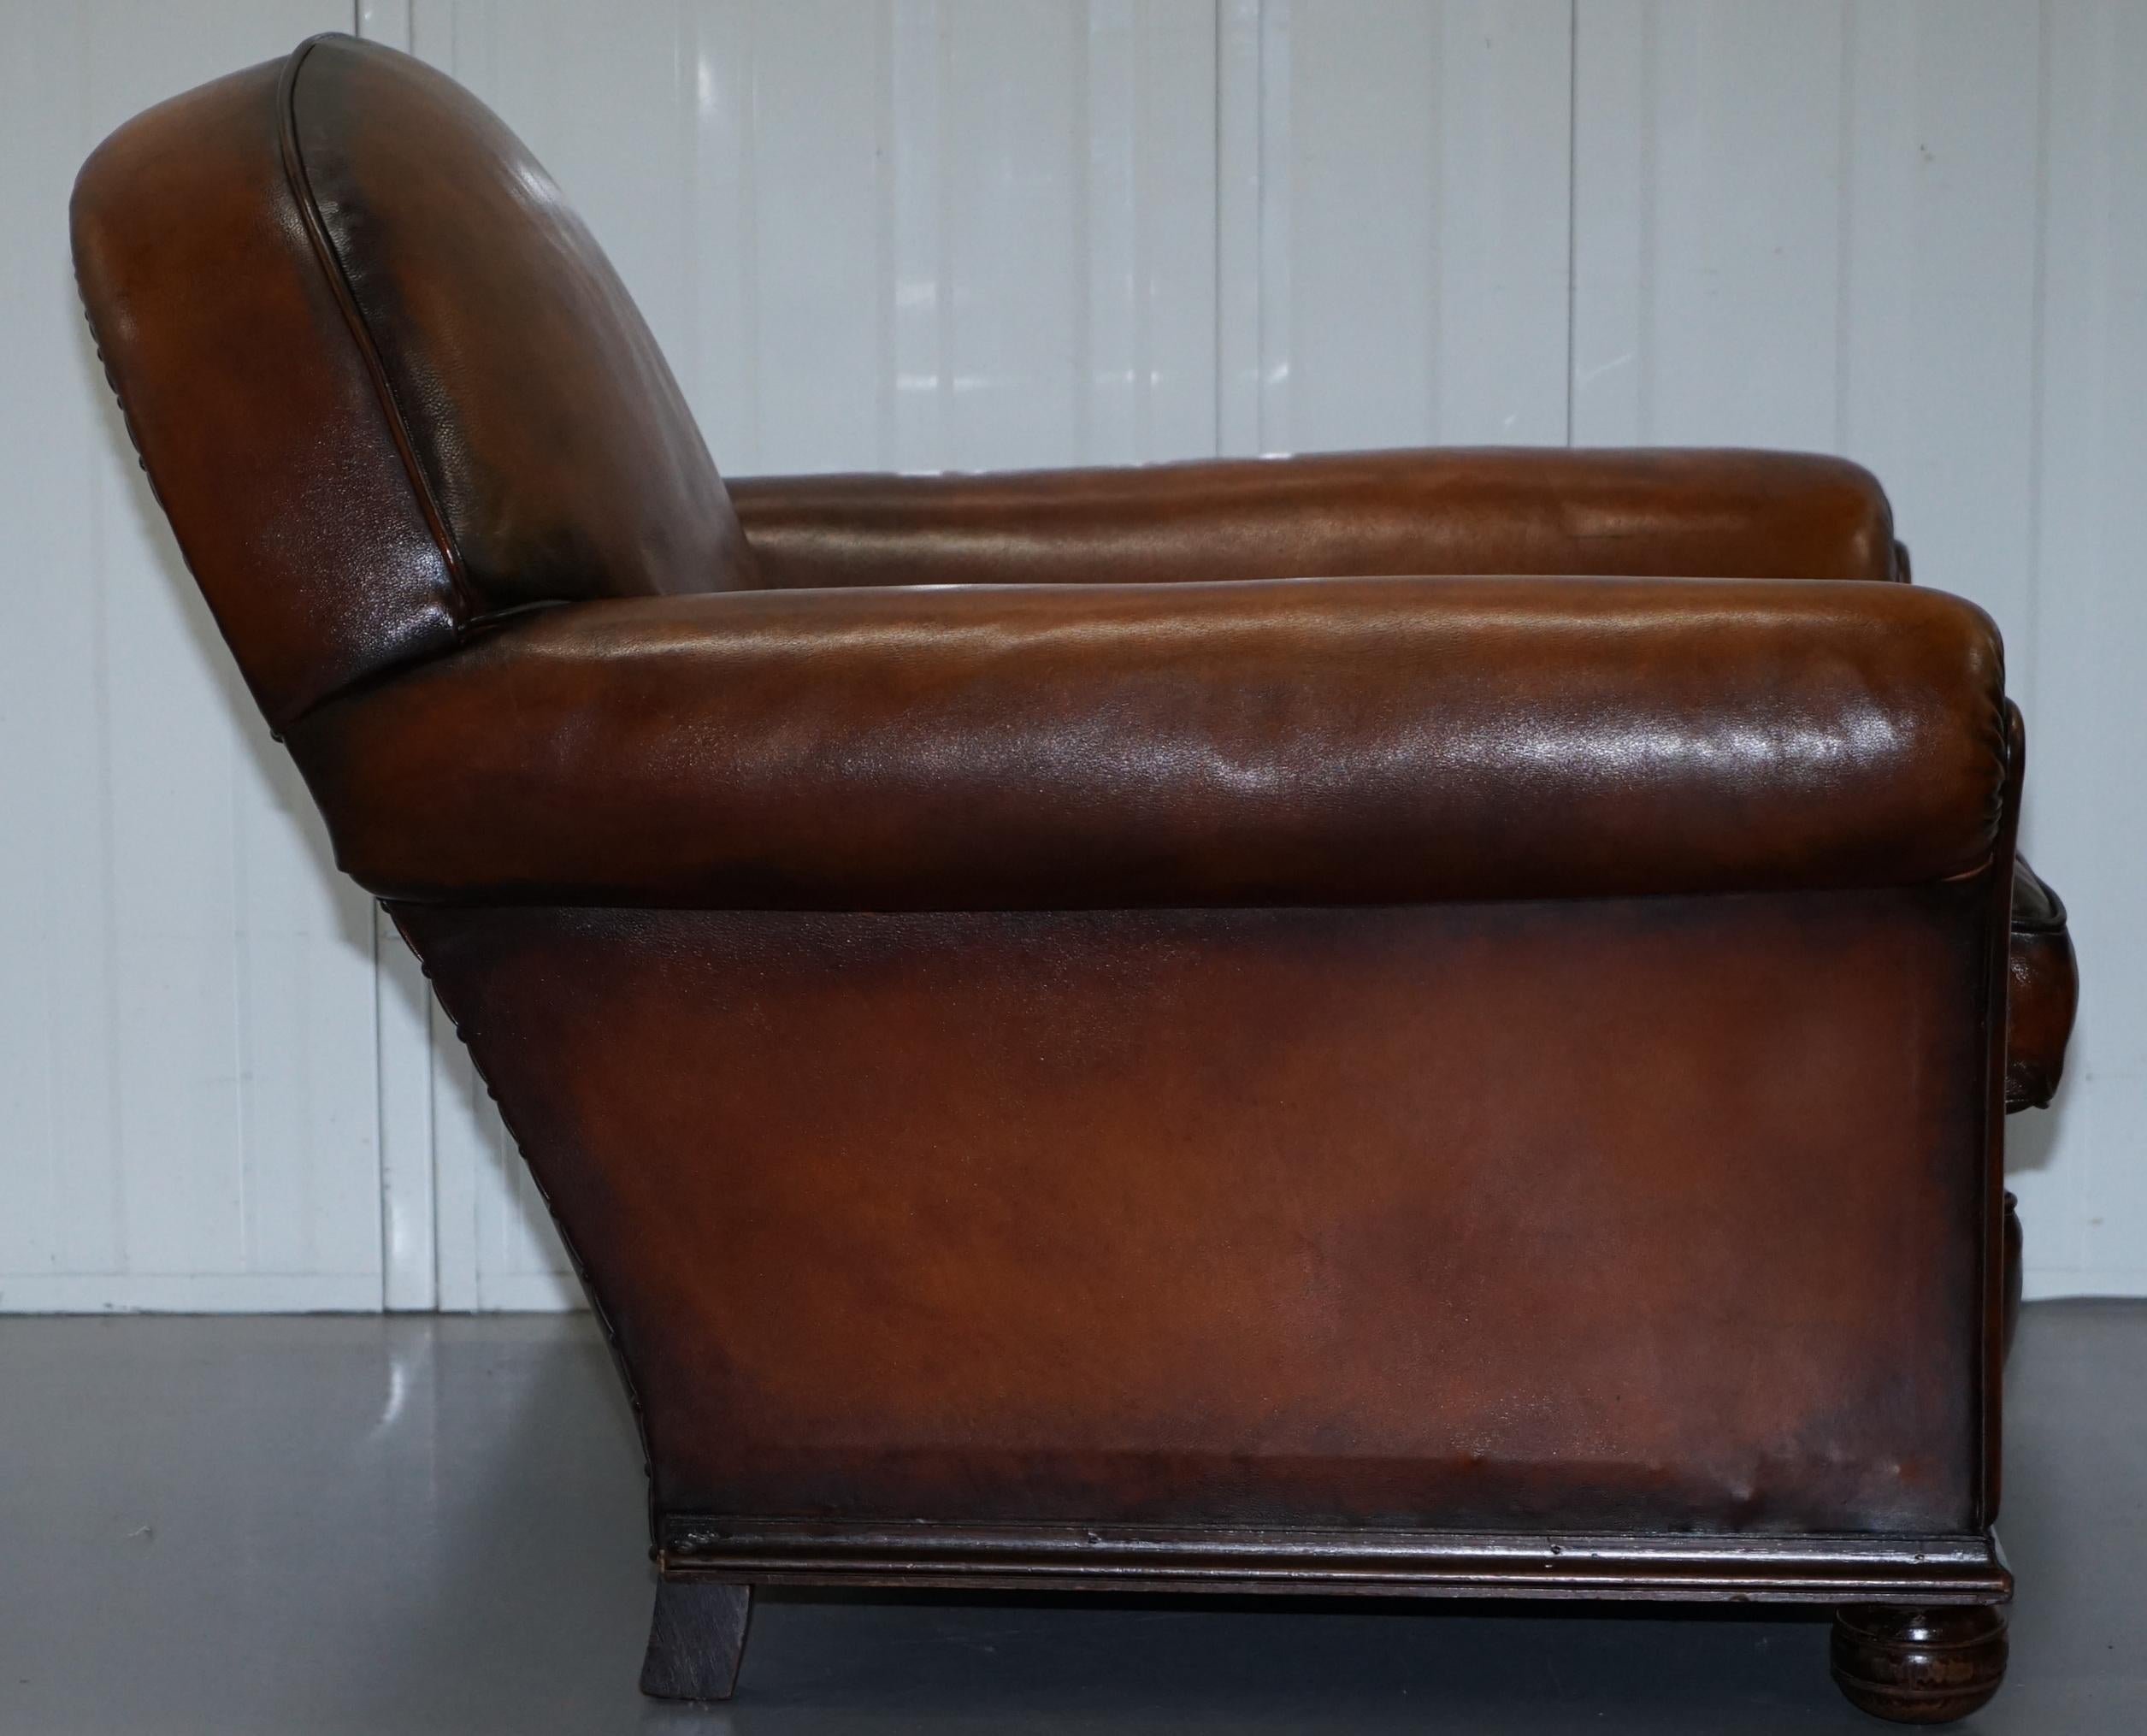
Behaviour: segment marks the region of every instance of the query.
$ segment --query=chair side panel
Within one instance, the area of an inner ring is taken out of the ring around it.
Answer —
[[[1356,910],[882,914],[399,909],[608,1310],[645,1414],[659,1513],[933,1521],[1961,1533],[1977,1524],[1985,1089],[1980,886],[1908,890]]]

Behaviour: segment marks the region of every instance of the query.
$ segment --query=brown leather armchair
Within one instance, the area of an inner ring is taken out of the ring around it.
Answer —
[[[683,1698],[729,1692],[753,1584],[795,1582],[1821,1601],[1836,1604],[1835,1672],[1858,1704],[1905,1720],[1955,1716],[1996,1690],[2012,1580],[1997,1550],[2001,1369],[2010,1290],[2002,1113],[2055,1088],[2073,993],[2061,907],[2013,856],[2023,754],[1992,624],[1966,602],[1910,586],[1879,486],[1844,462],[1756,452],[1405,452],[1000,476],[719,481],[658,349],[587,234],[512,136],[453,84],[397,54],[330,37],[154,109],[99,147],[77,186],[74,245],[91,322],[153,483],[261,707],[303,767],[347,870],[389,903],[499,1101],[610,1333],[645,1438],[659,1590],[644,1687]]]

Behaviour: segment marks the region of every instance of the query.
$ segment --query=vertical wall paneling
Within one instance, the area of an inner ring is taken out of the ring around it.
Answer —
[[[939,171],[945,142],[940,125],[943,68],[948,56],[950,21],[940,0],[890,9],[885,125],[887,275],[882,303],[887,385],[882,446],[887,462],[898,469],[914,470],[935,468],[948,449],[953,382],[941,361],[949,351],[954,305],[945,279],[942,187]]]
[[[375,1007],[383,1305],[390,1310],[429,1310],[439,1306],[432,1022],[434,1017],[428,983],[416,960],[385,913],[375,908]]]
[[[0,521],[9,525],[17,629],[0,641],[0,724],[38,743],[13,760],[0,854],[1,1308],[559,1307],[578,1294],[522,1167],[400,938],[333,870],[310,803],[254,713],[128,454],[81,328],[64,257],[64,202],[75,165],[102,132],[157,97],[338,27],[414,51],[469,85],[528,139],[586,216],[649,317],[727,470],[984,468],[1423,442],[1732,443],[1839,450],[1885,478],[1922,581],[1971,596],[1999,620],[2032,733],[2026,847],[2069,897],[2085,966],[2082,1016],[2061,1108],[2013,1122],[2011,1166],[2028,1228],[2029,1293],[2147,1290],[2147,1013],[2126,866],[2147,853],[2147,805],[2128,769],[2147,749],[2132,664],[2147,629],[2132,552],[2147,542],[2147,220],[2132,191],[2147,180],[2147,14],[2132,0],[215,0],[186,8],[0,0],[0,304],[15,370],[0,410]]]
[[[25,245],[31,236],[62,234],[72,160],[93,140],[97,121],[81,71],[91,42],[86,19],[44,8],[13,15],[20,51],[0,59],[0,162],[21,166],[0,180],[0,308],[7,322],[15,389],[42,415],[0,414],[0,505],[15,567],[13,629],[0,637],[0,727],[9,741],[38,741],[40,751],[10,754],[7,788],[12,819],[0,836],[0,937],[8,990],[0,994],[0,1114],[6,1130],[9,1210],[0,1215],[0,1304],[20,1306],[25,1280],[124,1270],[116,1091],[124,1061],[117,1051],[111,814],[103,772],[111,752],[103,671],[109,583],[102,507],[118,470],[103,449],[108,431],[80,351],[79,318],[58,245]]]
[[[1834,352],[1839,316],[1842,9],[1798,0],[1708,4],[1608,0],[1578,8],[1574,171],[1573,439],[1581,445],[1725,443],[1828,448],[1837,440]]]
[[[1257,368],[1257,445],[1266,452],[1431,443],[1559,443],[1566,434],[1572,8],[1566,0],[1267,0],[1265,6],[1226,8],[1220,38],[1224,139],[1259,160],[1221,164],[1226,401],[1237,447],[1253,421],[1245,374]],[[1256,315],[1241,278],[1257,271]],[[1248,97],[1259,104],[1256,121],[1241,112]]]
[[[1215,32],[1210,0],[939,1],[888,6],[879,202],[881,353],[863,370],[885,393],[878,461],[903,468],[997,468],[1189,456],[1214,450]]]
[[[0,647],[0,726],[23,750],[10,756],[8,826],[0,834],[1,1124],[5,1127],[8,1210],[0,1213],[0,1308],[377,1308],[381,1301],[371,918],[363,898],[333,872],[325,839],[286,756],[267,736],[136,469],[82,324],[66,257],[66,202],[76,167],[103,133],[150,103],[351,20],[347,0],[228,0],[179,9],[110,3],[0,10],[0,322],[9,334],[9,388],[0,412],[0,522],[8,525],[16,620]]]
[[[1730,6],[1612,0],[1579,9],[1577,78],[1573,423],[1580,443],[1742,444],[1842,451],[1884,475],[1921,575],[1991,607],[2018,650],[2029,635],[2038,205],[2038,31],[2035,10],[2002,0],[1893,6],[1814,6],[1796,0]]]
[[[1211,455],[1218,450],[1216,365],[1217,132],[1214,11],[1211,0],[1091,0],[1087,13],[1083,154],[1087,285],[1084,385],[1088,396],[1082,457],[1097,464]]]
[[[412,41],[411,0],[357,0],[354,19],[355,34],[406,53],[411,50]]]
[[[2147,1294],[2147,931],[2137,919],[2140,862],[2147,859],[2147,706],[2140,694],[2147,610],[2139,555],[2147,540],[2147,111],[2138,97],[2147,56],[2147,11],[2131,0],[2055,0],[2044,9],[2038,434],[2030,594],[2032,668],[2024,672],[2033,683],[2026,845],[2067,897],[2082,966],[2082,1007],[2060,1106],[2015,1138],[2014,1178],[2027,1227],[2030,1283],[2041,1292]]]
[[[1216,451],[1235,456],[1256,455],[1264,449],[1260,424],[1263,372],[1261,336],[1262,158],[1265,109],[1262,102],[1263,69],[1271,56],[1268,8],[1259,0],[1217,0],[1215,13],[1216,170]]]
[[[742,231],[705,235],[704,246],[735,250],[752,269],[741,289],[752,305],[754,423],[740,447],[716,446],[717,460],[732,471],[875,468],[882,461],[884,341],[882,293],[890,224],[883,216],[887,10],[836,0],[805,0],[802,4],[724,6],[740,58],[720,74],[734,81],[748,105],[741,169],[752,188]],[[703,336],[700,366],[734,339],[731,332],[710,328]]]
[[[947,0],[937,115],[916,119],[938,129],[941,286],[951,304],[939,369],[950,383],[944,462],[964,469],[1035,465],[1088,445],[1089,394],[1088,238],[1094,212],[1086,198],[1085,132],[1093,72],[1083,21],[1092,9],[1045,0]]]

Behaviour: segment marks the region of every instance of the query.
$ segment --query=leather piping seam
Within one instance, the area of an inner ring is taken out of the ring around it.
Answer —
[[[327,234],[299,145],[296,109],[297,80],[303,64],[315,48],[329,40],[351,40],[345,32],[328,32],[308,38],[292,52],[281,74],[277,97],[279,144],[286,183],[316,259],[369,377],[410,487],[444,561],[458,617],[451,624],[458,645],[469,627],[481,613],[469,583],[462,553],[418,459],[407,422],[384,366],[377,340],[355,296],[342,261]]]

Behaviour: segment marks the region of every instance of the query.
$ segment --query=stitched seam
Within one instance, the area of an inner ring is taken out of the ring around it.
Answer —
[[[302,43],[287,62],[281,78],[278,102],[279,142],[287,186],[321,270],[369,376],[413,493],[445,562],[454,605],[452,626],[458,645],[473,621],[482,614],[468,580],[462,554],[417,458],[407,422],[384,367],[377,341],[349,283],[347,273],[327,233],[299,145],[295,103],[298,74],[307,56],[324,41],[345,39],[340,32],[324,32]]]

